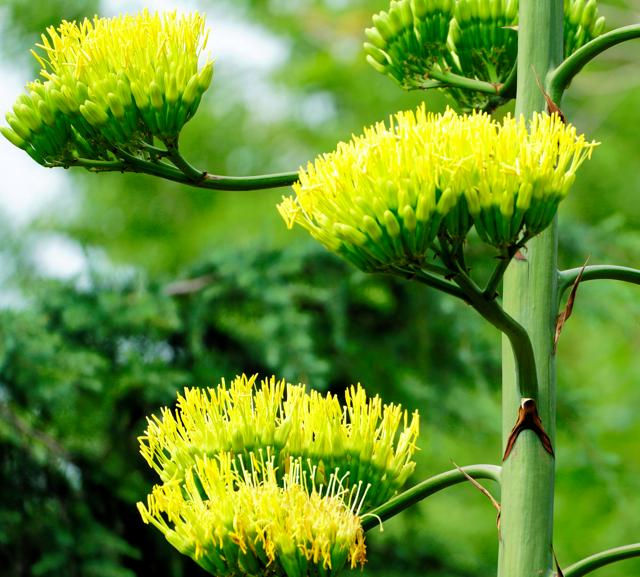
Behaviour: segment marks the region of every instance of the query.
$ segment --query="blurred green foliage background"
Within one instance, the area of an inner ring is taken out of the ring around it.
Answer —
[[[136,437],[145,429],[145,416],[174,401],[176,391],[187,385],[210,385],[241,372],[274,374],[336,392],[360,380],[370,392],[421,410],[423,431],[415,481],[453,466],[500,459],[499,336],[460,304],[420,286],[355,271],[296,231],[288,232],[274,208],[283,190],[242,193],[199,191],[145,177],[118,174],[94,175],[72,170],[65,181],[63,199],[42,207],[26,227],[0,216],[0,253],[4,282],[0,324],[0,564],[3,576],[176,577],[204,575],[192,561],[179,557],[154,529],[143,525],[134,507],[155,480],[137,453]],[[270,62],[259,49],[234,58],[217,57],[214,85],[182,137],[185,154],[195,165],[220,174],[248,174],[292,170],[369,124],[426,99],[430,109],[441,109],[448,103],[437,93],[404,93],[365,64],[361,44],[372,13],[387,6],[383,0],[204,0],[187,6],[208,13],[212,36],[230,34],[242,45],[252,36],[273,48]],[[599,550],[640,540],[640,360],[640,303],[638,288],[599,280],[580,287],[576,307],[559,344],[556,534],[554,546],[561,566]],[[590,137],[602,142],[560,211],[561,264],[568,267],[607,262],[640,267],[640,71],[637,42],[605,53],[576,80],[562,106],[569,119]],[[470,484],[439,494],[369,534],[368,576],[488,577],[494,573],[497,545],[494,510]],[[0,57],[6,66],[32,67],[27,51],[47,25],[101,11],[134,11],[141,6],[132,2],[4,0],[0,3]],[[84,270],[73,278],[55,278],[41,271],[38,252],[50,238],[64,239],[82,251]],[[611,27],[640,20],[638,1],[600,2]],[[601,577],[640,575],[639,560],[599,570]],[[43,180],[51,173],[34,165]]]

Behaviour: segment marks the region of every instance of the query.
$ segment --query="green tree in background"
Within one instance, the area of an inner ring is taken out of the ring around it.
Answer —
[[[357,375],[369,390],[420,408],[427,424],[416,479],[450,467],[451,458],[460,463],[496,458],[499,369],[495,334],[467,311],[436,295],[395,280],[355,272],[284,230],[273,207],[283,193],[184,191],[183,187],[142,176],[70,174],[80,202],[77,214],[42,217],[28,234],[56,231],[76,240],[93,254],[105,252],[112,262],[130,266],[124,273],[110,267],[92,274],[88,284],[41,279],[17,253],[7,257],[18,271],[13,280],[24,300],[21,309],[2,312],[1,385],[2,482],[0,548],[9,575],[174,575],[199,574],[141,527],[132,505],[144,495],[150,482],[136,456],[135,438],[144,428],[143,416],[170,402],[184,385],[211,385],[220,375],[246,372],[274,373],[339,392]],[[366,66],[360,47],[372,10],[387,8],[386,4],[305,2],[295,6],[248,2],[232,4],[238,18],[268,31],[286,46],[286,58],[263,80],[270,91],[264,108],[235,98],[233,73],[219,61],[211,96],[184,131],[183,152],[196,165],[221,173],[258,173],[290,169],[399,108],[412,108],[425,94],[401,92]],[[631,287],[589,283],[581,288],[574,315],[562,334],[559,384],[559,459],[555,549],[561,563],[631,539],[640,531],[630,511],[638,509],[638,466],[633,447],[640,431],[632,409],[638,397],[636,361],[638,305]],[[611,63],[601,61],[575,83],[562,108],[590,136],[606,143],[585,169],[562,212],[561,263],[567,267],[581,265],[590,253],[592,261],[637,262],[639,213],[630,199],[639,186],[634,172],[638,86],[623,90],[602,80]],[[468,488],[455,489],[386,524],[383,535],[373,534],[368,572],[446,575],[490,575],[495,564],[489,505]],[[36,27],[21,2],[6,5],[15,30],[38,31],[64,14],[62,7]],[[637,561],[600,570],[611,577],[632,574]],[[622,5],[608,12],[602,7],[612,25],[631,21]],[[286,114],[269,111],[269,102],[288,102]],[[442,97],[428,92],[429,107],[445,106]],[[462,541],[469,547],[462,553],[453,545]]]

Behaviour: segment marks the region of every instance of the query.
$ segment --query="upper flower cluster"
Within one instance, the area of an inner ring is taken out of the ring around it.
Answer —
[[[450,73],[493,84],[498,89],[507,79],[514,67],[517,55],[518,1],[513,0],[392,0],[388,9],[373,16],[373,26],[365,31],[367,41],[364,45],[368,62],[377,70],[388,75],[406,89],[444,87],[463,106],[469,109],[501,104],[504,100],[501,96],[447,87],[447,81],[443,74]],[[605,25],[604,18],[598,15],[596,0],[564,0],[564,40],[565,54],[570,54],[590,40],[603,32]]]
[[[154,137],[164,141],[175,139],[182,126],[192,117],[212,79],[213,65],[212,61],[199,62],[207,41],[203,17],[197,13],[181,16],[175,13],[153,14],[145,11],[135,15],[123,15],[112,19],[102,18],[86,19],[80,23],[63,21],[58,28],[50,27],[33,53],[41,66],[42,79],[31,82],[6,117],[10,127],[2,127],[2,133],[16,145],[24,149],[38,162],[48,166],[73,164],[75,158],[108,159],[116,147],[133,154],[153,144]]]
[[[347,143],[339,143],[336,151],[321,156],[300,171],[294,197],[285,197],[278,208],[288,225],[300,224],[331,250],[338,252],[364,270],[388,270],[390,266],[422,263],[439,231],[462,240],[473,224],[482,240],[498,247],[506,247],[539,233],[550,224],[559,203],[567,194],[580,164],[589,156],[595,143],[589,142],[570,125],[565,125],[557,115],[538,114],[529,122],[507,116],[501,123],[483,113],[460,115],[449,109],[443,114],[426,113],[424,105],[414,111],[400,112],[390,119],[389,126],[378,123]]]

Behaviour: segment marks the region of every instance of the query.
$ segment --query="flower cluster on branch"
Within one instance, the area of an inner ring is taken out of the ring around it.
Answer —
[[[216,575],[250,574],[301,577],[309,574],[334,575],[347,565],[353,567],[364,563],[364,545],[359,513],[387,501],[403,484],[416,466],[412,460],[419,427],[417,412],[411,418],[399,405],[383,405],[379,397],[368,398],[360,386],[348,388],[343,406],[334,395],[306,391],[306,387],[269,379],[257,384],[255,378],[242,375],[227,385],[223,380],[217,388],[187,390],[178,397],[177,410],[163,409],[160,416],[149,417],[146,433],[139,438],[142,455],[162,479],[139,509],[145,522],[153,523],[176,548]]]
[[[50,27],[33,53],[41,66],[42,79],[31,82],[6,117],[9,127],[2,127],[2,133],[14,144],[22,148],[39,163],[48,166],[69,166],[78,159],[109,160],[118,157],[118,149],[129,154],[154,155],[154,138],[172,146],[184,124],[195,114],[203,94],[212,80],[213,62],[207,59],[201,66],[200,56],[207,43],[203,17],[196,13],[180,16],[174,12],[161,14],[144,11],[138,14],[73,22],[63,21],[58,28]]]
[[[517,54],[518,0],[433,0],[392,0],[389,9],[373,16],[373,26],[365,31],[367,41],[364,46],[368,62],[378,71],[389,76],[405,89],[443,88],[463,107],[469,109],[494,108],[514,96],[501,90],[514,70]],[[605,21],[598,14],[596,0],[564,0],[564,34],[565,54],[570,54],[604,31]],[[464,78],[485,83],[461,88]]]
[[[459,115],[449,108],[444,114],[427,113],[424,104],[415,111],[400,112],[390,119],[389,125],[378,123],[347,143],[341,142],[334,152],[322,155],[299,172],[299,182],[294,185],[295,196],[284,198],[278,209],[289,226],[300,224],[328,248],[340,254],[365,271],[387,271],[391,266],[423,265],[439,233],[461,241],[473,225],[482,240],[496,247],[505,248],[538,234],[550,224],[562,199],[566,196],[581,163],[590,156],[595,143],[587,141],[573,126],[564,124],[557,115],[536,114],[530,122],[508,116],[501,122],[483,113]]]

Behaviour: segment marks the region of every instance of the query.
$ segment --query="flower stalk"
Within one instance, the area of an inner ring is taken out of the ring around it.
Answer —
[[[501,534],[498,577],[530,577],[549,576],[553,574],[552,539],[554,488],[554,457],[545,449],[533,430],[524,430],[519,436],[508,459],[503,463],[501,501]],[[505,274],[503,304],[507,312],[526,329],[531,340],[536,366],[538,389],[534,398],[542,424],[552,443],[555,436],[555,355],[553,349],[553,337],[558,305],[557,294],[557,219],[550,227],[528,243],[523,258],[515,259]],[[561,62],[563,55],[563,0],[520,0],[518,54],[518,87],[515,112],[529,117],[546,106],[544,95],[538,85],[539,79],[545,79],[550,71]],[[512,428],[523,401],[516,377],[517,351],[511,349],[507,338],[503,338],[503,449],[507,449]]]

